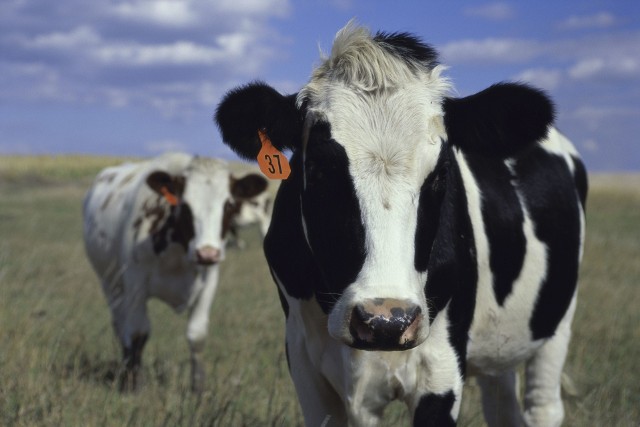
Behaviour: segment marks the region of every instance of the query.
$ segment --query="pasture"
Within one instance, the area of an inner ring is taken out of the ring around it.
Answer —
[[[82,197],[99,168],[121,160],[91,157],[1,157],[0,162],[0,425],[14,426],[48,425],[167,426],[209,425],[214,426],[302,426],[301,415],[287,370],[283,344],[284,324],[278,297],[264,260],[257,227],[243,230],[241,235],[248,243],[246,250],[229,249],[221,271],[220,285],[211,313],[211,328],[203,356],[208,374],[206,391],[198,396],[190,393],[189,354],[184,333],[187,319],[156,300],[149,303],[152,331],[143,359],[144,387],[136,394],[119,394],[116,378],[119,369],[120,349],[113,334],[108,310],[97,279],[85,257],[81,234]],[[640,175],[592,177],[587,219],[587,237],[572,344],[565,370],[575,385],[565,397],[565,426],[640,426],[640,376],[637,369],[640,348]],[[459,426],[483,426],[477,387],[472,379],[467,386]],[[385,426],[409,425],[402,405],[393,404],[386,413]]]

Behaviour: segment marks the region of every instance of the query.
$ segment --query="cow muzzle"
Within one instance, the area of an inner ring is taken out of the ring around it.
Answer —
[[[203,265],[212,265],[218,263],[221,259],[221,250],[212,246],[207,245],[199,248],[195,251],[196,253],[196,260],[198,264]]]
[[[411,349],[419,344],[419,336],[420,326],[424,316],[420,307],[410,302],[394,299],[374,298],[355,305],[351,312],[349,323],[349,330],[353,341],[350,346],[358,349],[382,351],[394,351]]]

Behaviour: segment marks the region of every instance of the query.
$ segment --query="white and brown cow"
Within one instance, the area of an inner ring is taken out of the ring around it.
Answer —
[[[283,96],[262,82],[253,83],[228,92],[215,114],[225,142],[245,158],[255,158],[261,145],[257,130],[267,134],[276,148],[292,150],[290,177],[282,183],[276,197],[271,225],[265,240],[265,251],[286,315],[286,342],[290,371],[308,426],[376,426],[389,402],[397,398],[407,404],[416,426],[444,426],[456,424],[466,375],[478,374],[486,420],[491,425],[519,425],[558,426],[563,419],[560,380],[570,336],[570,325],[575,308],[577,276],[584,235],[584,206],[587,188],[586,172],[571,143],[553,127],[554,108],[545,94],[524,84],[500,83],[467,98],[452,98],[450,82],[444,77],[434,49],[407,33],[376,33],[351,24],[338,33],[331,52],[297,95]],[[515,367],[526,362],[526,389],[523,413],[516,398]]]
[[[114,327],[123,349],[125,368],[123,388],[136,388],[143,349],[150,332],[150,324],[147,314],[147,299],[154,297],[163,300],[178,312],[189,309],[189,317],[186,334],[191,352],[193,390],[201,390],[205,378],[200,358],[209,323],[209,312],[218,283],[219,265],[225,254],[225,236],[231,223],[236,203],[256,196],[265,190],[266,183],[263,177],[254,174],[238,179],[231,177],[227,164],[221,160],[196,157],[181,153],[171,153],[146,161],[109,167],[99,173],[84,202],[84,239],[87,255],[100,280],[110,308]]]

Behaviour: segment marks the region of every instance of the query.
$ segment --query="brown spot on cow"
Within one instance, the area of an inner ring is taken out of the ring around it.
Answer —
[[[96,181],[100,183],[104,182],[109,183],[113,182],[117,175],[117,173],[113,172],[109,173],[106,173],[99,175]]]
[[[111,191],[107,196],[102,204],[100,209],[104,211],[107,207],[111,200],[113,196],[113,194]]]
[[[118,187],[122,187],[129,183],[136,175],[136,173],[130,173],[124,177],[118,185]]]

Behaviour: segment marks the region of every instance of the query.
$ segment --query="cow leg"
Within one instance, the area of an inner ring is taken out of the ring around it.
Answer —
[[[142,356],[143,349],[149,336],[147,332],[147,334],[134,335],[129,346],[123,348],[123,358],[125,366],[125,370],[124,375],[121,380],[121,391],[137,391],[139,385]]]
[[[489,427],[508,426],[517,426],[522,424],[521,412],[517,397],[517,375],[515,371],[511,370],[503,373],[497,376],[483,375],[478,375],[477,382],[481,389],[482,395],[482,401],[484,416]]]
[[[204,281],[201,293],[196,300],[190,311],[186,334],[189,345],[191,358],[191,383],[192,391],[198,393],[203,392],[206,374],[202,361],[202,352],[208,329],[210,310],[218,283],[219,266],[212,266],[203,270],[199,275],[198,280]]]
[[[117,309],[112,311],[114,318],[114,325],[122,346],[123,354],[124,371],[121,380],[120,387],[121,391],[136,391],[140,384],[140,374],[142,363],[142,353],[150,333],[150,323],[147,316],[146,301],[144,298],[135,299],[135,297],[123,302],[127,306],[120,310]]]
[[[527,426],[560,426],[564,417],[564,410],[561,398],[561,377],[571,335],[570,326],[575,309],[576,300],[575,295],[568,310],[557,329],[553,337],[549,339],[539,348],[531,359],[526,362],[526,389],[524,401],[524,419]]]
[[[336,427],[348,425],[347,416],[344,405],[339,395],[311,362],[304,345],[292,345],[288,342],[286,348],[290,372],[304,416],[305,425],[310,426]]]
[[[417,392],[408,399],[407,403],[413,414],[413,426],[431,426],[435,427],[446,426],[455,426],[458,418],[464,383],[464,374],[458,360],[465,360],[466,348],[465,350],[466,340],[459,339],[455,340],[450,339],[450,332],[448,316],[448,308],[437,315],[431,326],[430,336],[422,345],[423,350]]]
[[[456,391],[452,390],[445,393],[439,394],[428,393],[421,396],[413,411],[413,427],[440,427],[455,426],[459,409],[459,403],[461,396],[461,390]]]

